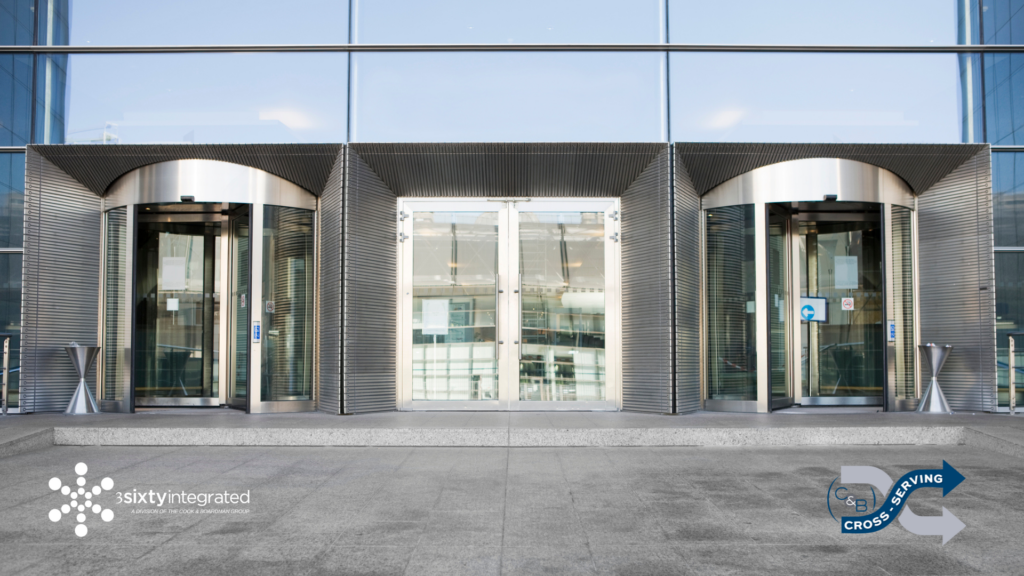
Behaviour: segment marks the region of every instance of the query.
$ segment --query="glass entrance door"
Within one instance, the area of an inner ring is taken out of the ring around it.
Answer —
[[[219,279],[221,223],[219,218],[200,213],[187,214],[140,214],[138,228],[135,312],[135,402],[137,406],[207,406],[220,404],[221,381],[219,376],[220,350],[221,283]]]
[[[402,201],[401,247],[400,384],[401,408],[408,410],[609,410],[618,406],[618,267],[617,200],[539,200],[530,201],[424,200]]]
[[[885,279],[881,205],[865,203],[801,203],[798,207],[788,204],[769,204],[767,217],[769,354],[770,384],[773,409],[796,403],[803,405],[883,405],[885,370],[886,337],[884,317]],[[799,286],[799,297],[790,297],[789,286]]]
[[[884,281],[885,275],[883,259],[884,251],[880,209],[876,204],[856,212],[840,213],[801,211],[799,221],[799,262],[801,293],[800,319],[801,387],[803,405],[882,405],[885,370]]]
[[[135,406],[229,406],[255,413],[315,410],[313,391],[314,306],[314,211],[300,208],[262,205],[197,203],[139,206],[136,233],[137,266],[135,270],[134,357],[133,379]]]

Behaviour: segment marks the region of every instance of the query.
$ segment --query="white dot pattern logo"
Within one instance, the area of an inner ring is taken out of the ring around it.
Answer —
[[[93,502],[94,497],[99,496],[102,492],[111,490],[114,485],[113,480],[108,477],[102,479],[98,485],[86,489],[88,466],[84,463],[78,463],[75,467],[74,472],[78,477],[74,483],[79,487],[76,489],[64,484],[59,478],[55,477],[49,480],[48,485],[51,491],[59,491],[62,495],[70,497],[68,503],[49,511],[48,518],[54,523],[58,522],[65,516],[76,514],[74,519],[77,523],[74,529],[75,534],[79,537],[87,536],[88,529],[85,523],[87,519],[86,511],[99,516],[102,521],[109,522],[115,517],[112,509],[105,509],[97,503]],[[82,495],[82,501],[77,500]]]

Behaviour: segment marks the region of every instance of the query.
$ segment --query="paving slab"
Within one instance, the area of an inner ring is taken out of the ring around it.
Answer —
[[[4,558],[2,573],[23,574],[309,574],[446,574],[858,574],[1020,574],[1019,538],[1024,519],[1024,502],[1017,497],[1024,461],[968,446],[873,446],[592,447],[414,448],[53,446],[6,457],[0,465],[0,553]],[[873,465],[895,477],[913,469],[938,466],[945,459],[967,478],[944,498],[939,490],[917,490],[908,501],[918,515],[935,516],[945,507],[967,526],[944,546],[939,536],[917,536],[894,524],[873,535],[844,535],[829,513],[824,496],[843,465]],[[89,515],[87,536],[76,537],[71,517],[51,522],[47,514],[66,499],[46,485],[51,477],[73,480],[76,462],[87,462],[89,480],[110,476],[116,485],[96,500],[116,513],[109,523]],[[199,506],[118,503],[117,493],[146,492],[248,492],[252,497],[241,512],[233,506],[209,505],[202,509],[219,512],[198,514]]]

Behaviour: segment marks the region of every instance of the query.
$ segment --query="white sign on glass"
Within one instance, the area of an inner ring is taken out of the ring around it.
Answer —
[[[800,302],[800,319],[807,322],[828,323],[828,310],[827,299],[822,297],[801,297]]]
[[[422,334],[427,335],[447,335],[449,323],[449,300],[446,298],[442,299],[424,299],[422,302],[422,315],[423,321]]]
[[[858,257],[854,256],[835,256],[835,289],[851,289],[855,290],[859,288]]]
[[[167,311],[179,311],[179,298],[168,298],[166,301],[166,307]]]
[[[161,290],[168,291],[186,290],[186,257],[163,257],[161,263]]]
[[[841,303],[842,310],[847,311],[852,311],[855,309],[854,304],[854,298],[842,298]]]

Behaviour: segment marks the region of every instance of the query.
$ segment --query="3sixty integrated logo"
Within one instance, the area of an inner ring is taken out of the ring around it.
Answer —
[[[51,509],[47,517],[53,522],[58,522],[66,515],[74,514],[77,524],[74,530],[77,537],[83,537],[87,535],[88,529],[86,525],[86,511],[99,515],[104,522],[110,522],[115,515],[111,509],[105,509],[92,500],[105,491],[110,491],[114,485],[113,479],[107,477],[103,478],[98,485],[86,488],[87,481],[85,475],[88,471],[88,465],[80,462],[75,467],[75,472],[78,477],[76,482],[77,489],[65,484],[57,477],[51,478],[48,484],[51,490],[55,491],[59,490],[64,495],[69,497],[69,502],[58,509]]]

